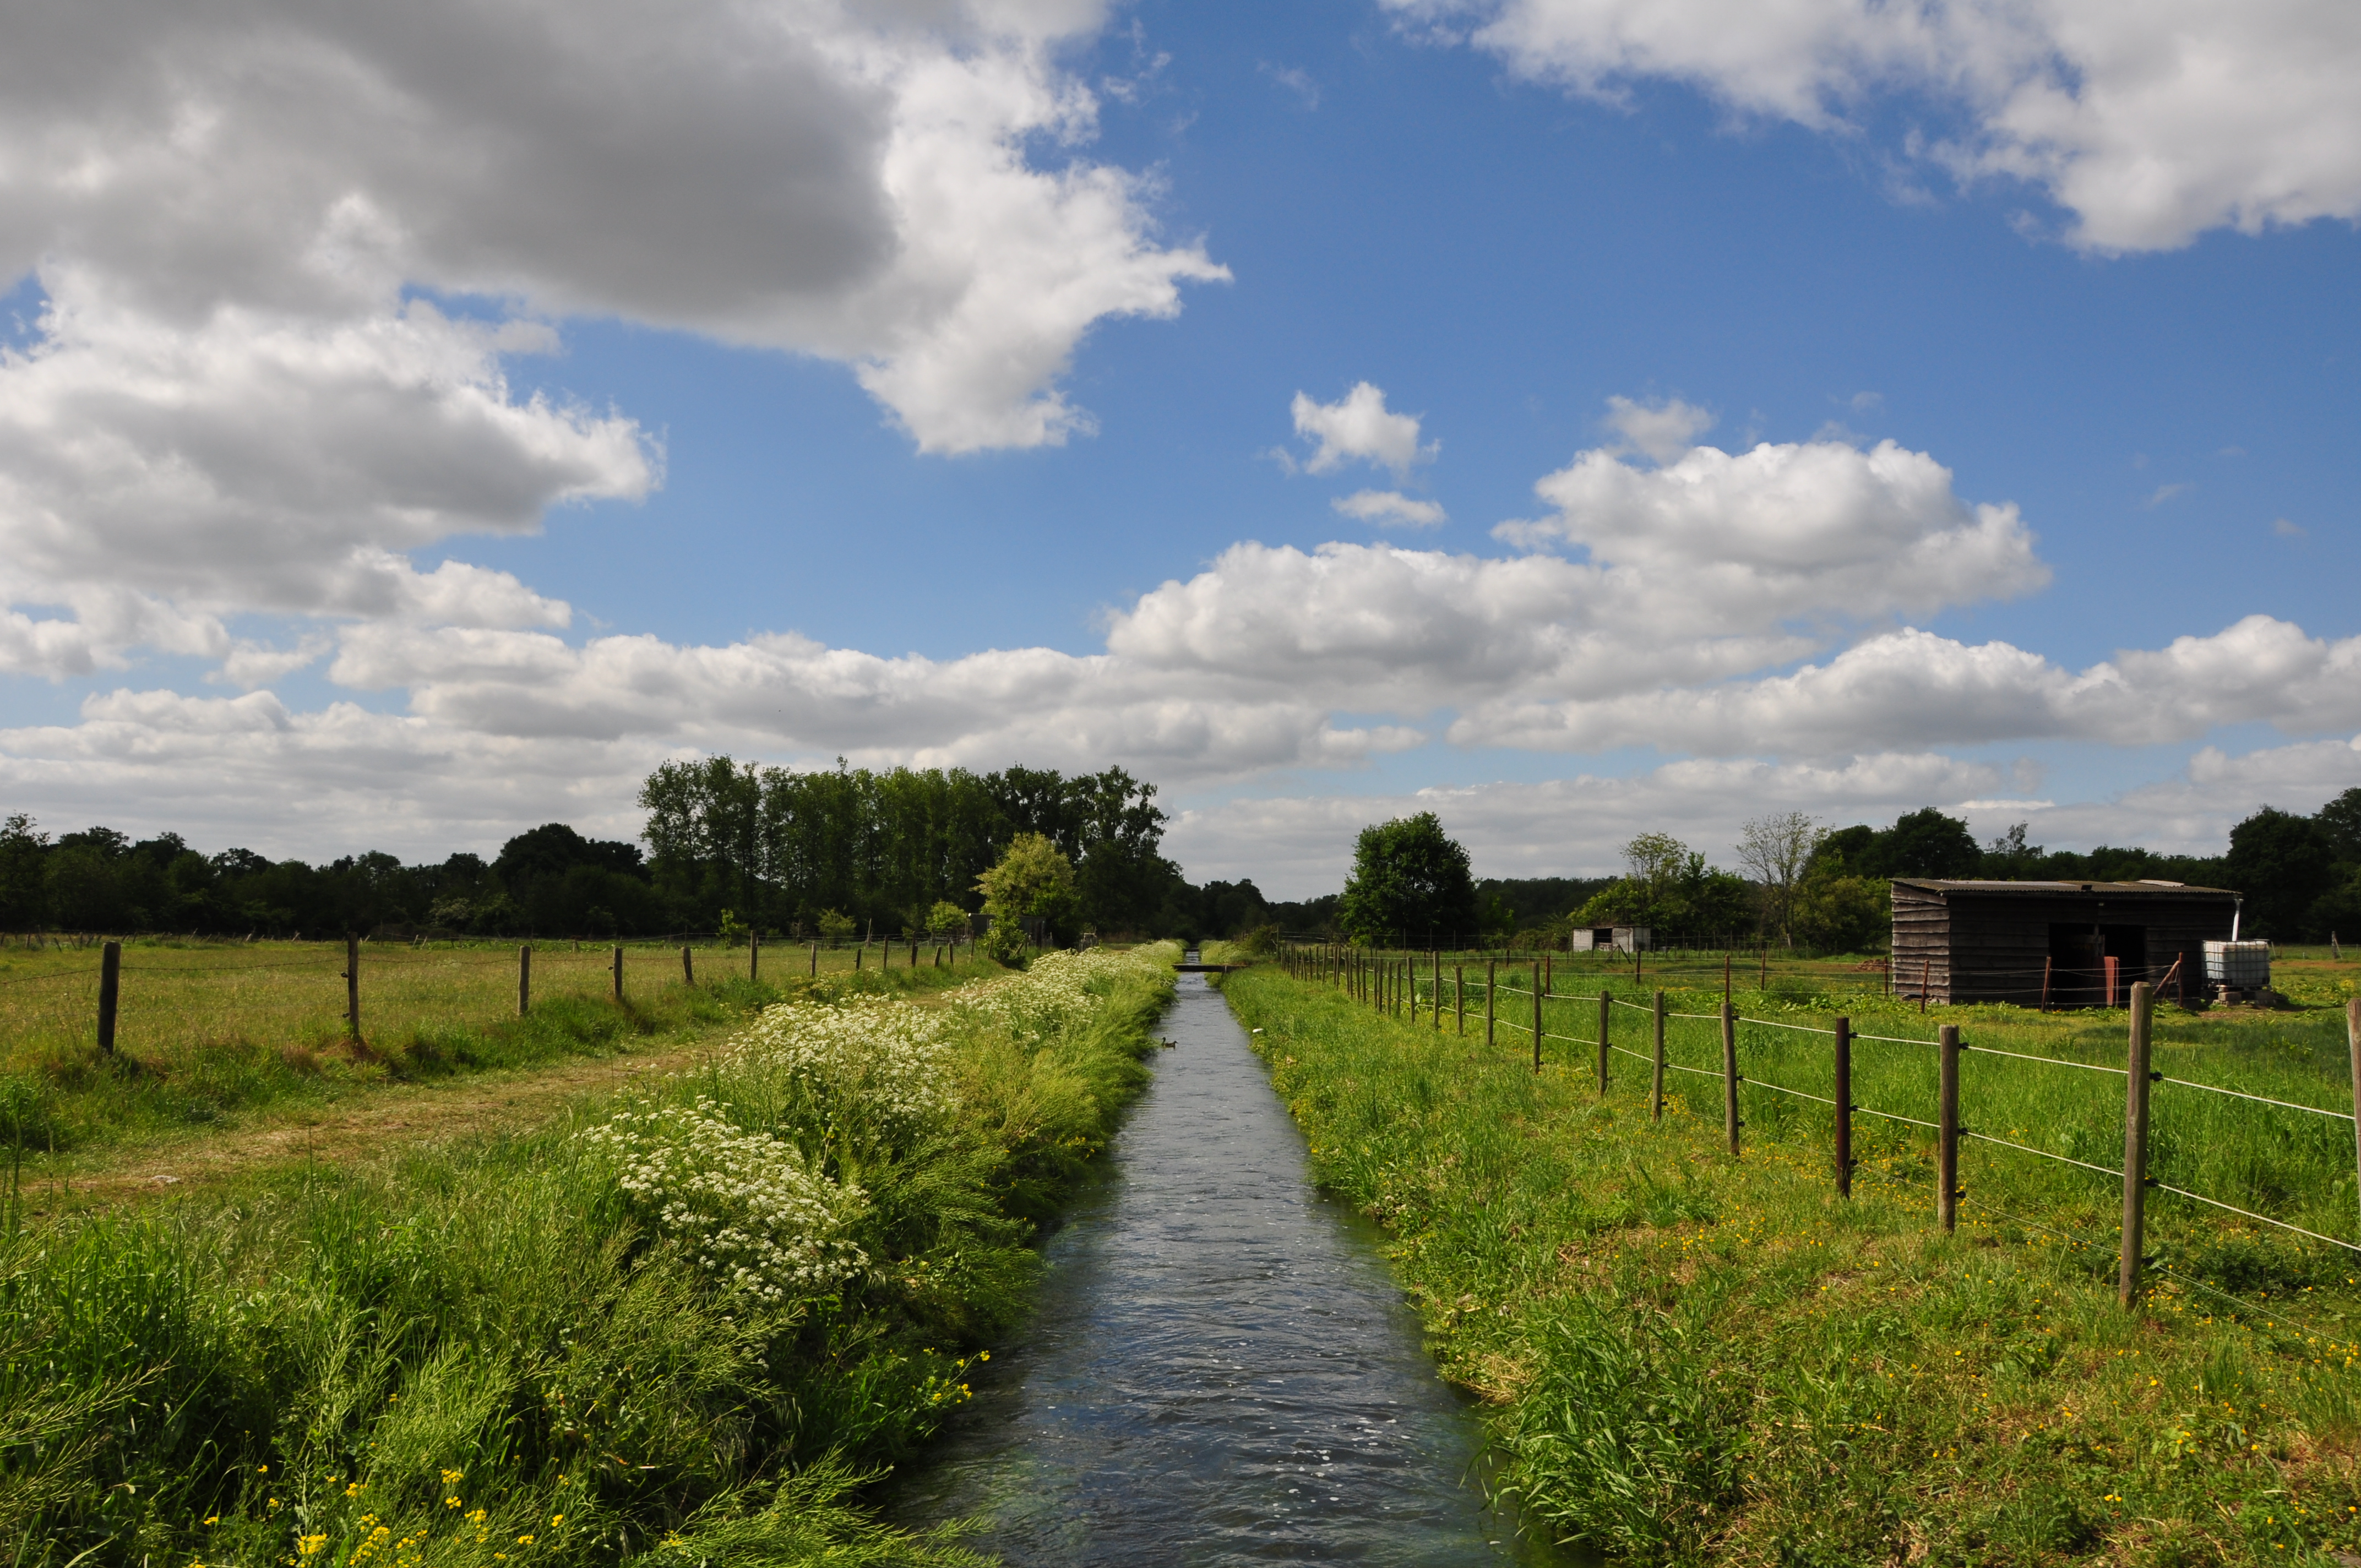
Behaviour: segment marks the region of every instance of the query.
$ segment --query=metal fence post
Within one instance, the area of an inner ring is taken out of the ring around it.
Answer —
[[[1741,1125],[1738,1088],[1740,1081],[1737,1059],[1734,1006],[1726,994],[1721,1007],[1720,1023],[1723,1052],[1726,1131],[1729,1151],[1734,1157],[1741,1153]]]
[[[119,1001],[121,943],[111,939],[103,945],[97,1023],[98,1045],[102,1053],[111,1055],[115,1052]],[[2356,1047],[2356,1063],[2361,1063],[2361,1047]]]
[[[1850,1198],[1853,1165],[1851,1150],[1851,1065],[1850,1017],[1839,1017],[1835,1021],[1834,1040],[1835,1090],[1835,1157],[1837,1188],[1839,1197]]]
[[[1653,993],[1653,1053],[1652,1080],[1652,1105],[1653,1122],[1661,1123],[1665,1103],[1664,1088],[1666,1063],[1665,1040],[1666,1016],[1666,1000],[1664,992],[1660,989]]]
[[[1959,1032],[1957,1025],[1941,1025],[1938,1036],[1938,1218],[1942,1229],[1949,1234],[1956,1228],[1958,1195],[1957,1170],[1959,1131]]]
[[[2144,1257],[2144,1213],[2149,1118],[2151,986],[2143,981],[2132,986],[2127,1036],[2127,1072],[2122,1233],[2118,1283],[2119,1303],[2130,1307],[2137,1297]]]

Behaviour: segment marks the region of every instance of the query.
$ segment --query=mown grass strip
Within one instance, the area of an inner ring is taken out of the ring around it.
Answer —
[[[1854,1200],[1834,1196],[1823,1113],[1763,1094],[1749,1101],[1749,1152],[1735,1161],[1721,1151],[1718,1082],[1674,1094],[1662,1126],[1650,1124],[1643,1074],[1619,1077],[1601,1098],[1590,1061],[1553,1062],[1537,1077],[1515,1036],[1497,1047],[1387,1019],[1328,990],[1266,970],[1227,976],[1223,985],[1310,1141],[1317,1178],[1389,1229],[1394,1266],[1447,1375],[1482,1394],[1503,1460],[1499,1477],[1531,1521],[1622,1561],[1806,1563],[2327,1563],[2327,1552],[2361,1550],[2360,1291],[2342,1257],[2185,1212],[2167,1243],[2168,1271],[2135,1314],[2116,1307],[2111,1188],[2002,1149],[1966,1172],[1970,1196],[1957,1236],[1934,1229],[1931,1159],[1921,1134],[1859,1126]]]
[[[884,1001],[775,1009],[707,1066],[522,1135],[423,1149],[393,1163],[280,1172],[218,1202],[180,1201],[33,1228],[13,1209],[0,1250],[0,1533],[12,1568],[82,1563],[261,1568],[536,1568],[543,1564],[967,1563],[949,1532],[921,1539],[880,1528],[861,1505],[860,1486],[922,1440],[964,1398],[963,1373],[1024,1307],[1038,1263],[1028,1245],[1147,1077],[1148,1029],[1170,994],[1170,952],[1045,963],[928,1008]]]

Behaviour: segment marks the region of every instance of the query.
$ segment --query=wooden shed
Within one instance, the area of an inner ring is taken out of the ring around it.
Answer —
[[[2121,1006],[2135,981],[2163,981],[2180,961],[2169,992],[2198,996],[2204,991],[2203,943],[2230,938],[2239,895],[2230,891],[2152,881],[2120,883],[1895,879],[1893,883],[1893,980],[1895,994],[1941,1003],[2007,1002],[2027,1006]]]

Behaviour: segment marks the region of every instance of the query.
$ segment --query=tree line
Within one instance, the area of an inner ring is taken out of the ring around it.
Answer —
[[[1668,832],[1642,833],[1623,846],[1624,873],[1615,878],[1476,882],[1466,852],[1429,812],[1366,828],[1357,838],[1352,872],[1342,893],[1286,908],[1289,931],[1345,936],[1364,941],[1562,947],[1575,930],[1621,926],[1648,927],[1657,947],[1709,947],[1763,942],[1833,952],[1882,948],[1891,935],[1891,880],[1897,877],[2073,881],[2165,881],[2235,889],[2245,894],[2245,931],[2285,942],[2361,937],[2361,787],[2354,787],[2309,817],[2265,806],[2235,827],[2222,856],[2169,855],[2133,847],[2056,851],[2028,842],[2026,823],[1980,845],[1966,822],[1927,806],[1886,825],[1828,828],[1800,811],[1765,815],[1744,825],[1735,871],[1719,867]]]
[[[467,851],[418,865],[378,850],[319,863],[269,859],[244,848],[203,853],[176,832],[138,839],[105,826],[54,836],[25,813],[0,819],[0,930],[289,936],[636,936],[756,928],[784,938],[904,935],[972,916],[987,902],[979,882],[1022,836],[1042,835],[1075,869],[1071,894],[1057,901],[1044,935],[1225,936],[1264,923],[1267,905],[1250,882],[1191,886],[1159,848],[1168,816],[1155,802],[1156,787],[1117,768],[1075,777],[1020,765],[984,774],[960,769],[830,769],[799,772],[720,758],[661,764],[642,786],[648,824],[640,842],[591,839],[566,824],[549,823],[511,838],[492,861]]]

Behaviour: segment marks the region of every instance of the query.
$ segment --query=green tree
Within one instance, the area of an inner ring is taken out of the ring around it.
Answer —
[[[1776,934],[1784,945],[1793,948],[1795,903],[1806,867],[1824,833],[1805,812],[1790,811],[1754,817],[1744,825],[1739,849],[1741,861],[1753,877],[1761,892],[1765,933]]]
[[[0,823],[0,929],[27,930],[39,927],[49,918],[44,866],[51,836],[39,828],[30,816],[17,812]]]
[[[1973,878],[1982,871],[1983,855],[1967,824],[1931,806],[1900,817],[1892,828],[1878,835],[1875,873],[1890,877]]]
[[[2226,867],[2234,886],[2245,894],[2243,935],[2290,941],[2306,935],[2307,915],[2335,882],[2334,847],[2329,832],[2313,819],[2266,806],[2232,828]]]
[[[1378,940],[1394,932],[1415,938],[1430,933],[1458,933],[1475,928],[1477,918],[1476,893],[1466,850],[1444,833],[1435,815],[1430,812],[1365,828],[1357,838],[1354,866],[1338,905],[1340,924],[1359,940]]]
[[[1076,880],[1072,861],[1044,834],[1017,835],[996,865],[979,877],[975,889],[985,895],[985,912],[993,918],[986,950],[1004,962],[1020,958],[1027,938],[1022,923],[1029,918],[1040,921],[1051,940],[1064,934],[1076,906]]]
[[[2361,785],[2346,790],[2323,806],[2314,818],[2327,837],[2337,861],[2361,866]]]
[[[958,905],[948,900],[939,900],[928,913],[925,924],[928,931],[938,938],[965,931],[969,926],[970,915]]]

